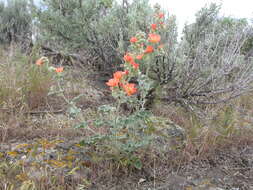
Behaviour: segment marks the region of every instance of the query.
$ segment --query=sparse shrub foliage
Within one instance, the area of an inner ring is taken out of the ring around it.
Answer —
[[[0,43],[5,43],[9,44],[12,42],[16,43],[19,42],[23,42],[28,39],[31,39],[32,31],[32,17],[31,13],[30,6],[33,3],[26,0],[7,0],[6,3],[0,1]]]
[[[89,52],[86,56],[90,57],[91,63],[97,70],[111,72],[111,68],[119,66],[122,61],[121,57],[125,52],[129,44],[129,37],[140,30],[144,30],[149,25],[151,12],[153,11],[146,0],[139,0],[132,3],[123,3],[121,4],[113,0],[89,0],[87,1],[71,0],[54,1],[48,0],[44,2],[45,9],[38,11],[39,26],[41,33],[41,40],[50,44],[47,44],[56,47],[60,50],[68,53],[83,50]]]

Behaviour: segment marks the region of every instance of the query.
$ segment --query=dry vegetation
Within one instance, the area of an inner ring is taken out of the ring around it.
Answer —
[[[157,141],[152,144],[148,151],[140,150],[138,155],[143,164],[140,170],[124,165],[124,161],[118,162],[108,159],[105,153],[98,152],[98,147],[83,145],[81,140],[89,137],[94,129],[106,134],[106,129],[96,127],[91,124],[98,117],[97,106],[112,102],[107,89],[102,87],[104,85],[87,77],[88,71],[73,67],[64,69],[65,80],[62,84],[65,89],[64,93],[66,98],[71,99],[81,94],[86,94],[77,101],[76,106],[82,110],[73,118],[68,111],[68,106],[64,100],[56,94],[48,95],[50,88],[56,88],[53,75],[37,68],[34,63],[37,57],[29,57],[23,56],[16,52],[10,57],[7,51],[2,51],[1,62],[1,90],[0,163],[0,189],[6,190],[23,189],[21,190],[50,189],[145,189],[149,188],[158,189],[207,189],[212,187],[248,189],[252,188],[252,157],[253,117],[252,95],[248,94],[232,101],[227,104],[206,106],[205,118],[201,118],[176,105],[167,105],[157,102],[151,111],[158,117],[166,119],[182,127],[185,131],[185,137],[181,138],[171,137],[165,141]],[[74,128],[84,121],[89,124],[90,130]],[[224,181],[227,176],[228,180]]]

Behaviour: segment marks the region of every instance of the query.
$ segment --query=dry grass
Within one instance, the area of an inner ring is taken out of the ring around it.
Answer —
[[[38,68],[34,63],[34,59],[30,57],[24,56],[17,52],[14,56],[10,57],[8,55],[1,59],[0,62],[1,69],[0,70],[0,102],[1,108],[6,110],[10,112],[16,111],[20,111],[24,110],[29,111],[45,105],[47,100],[47,95],[50,89],[53,84],[53,75],[49,72],[43,67]]]
[[[200,118],[193,113],[188,112],[184,109],[180,107],[171,105],[165,105],[159,104],[154,110],[155,114],[163,117],[168,118],[185,129],[186,129],[187,138],[186,139],[185,148],[183,151],[188,158],[190,158],[186,160],[200,159],[215,153],[216,150],[222,147],[231,146],[240,146],[240,143],[252,142],[253,132],[253,126],[252,128],[253,120],[252,114],[253,112],[253,99],[251,93],[238,98],[226,104],[217,105],[213,106],[209,106],[205,108],[206,117]]]

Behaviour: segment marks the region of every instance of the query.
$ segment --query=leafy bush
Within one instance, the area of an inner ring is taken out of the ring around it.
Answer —
[[[152,133],[156,130],[153,125],[151,119],[151,114],[147,112],[143,111],[138,111],[130,115],[126,116],[119,116],[117,112],[119,111],[115,107],[109,106],[101,106],[99,109],[99,113],[100,117],[94,122],[94,126],[99,129],[99,128],[103,129],[106,125],[107,130],[102,133],[93,131],[94,135],[80,142],[81,145],[84,146],[88,145],[93,155],[95,160],[102,161],[105,160],[111,160],[115,162],[121,166],[126,167],[132,166],[140,170],[142,166],[140,153],[146,150],[150,147],[152,141],[156,136]],[[79,128],[85,128],[91,130],[87,124],[83,123],[77,126]],[[92,151],[94,149],[96,149],[96,152]]]
[[[144,0],[133,1],[133,3],[128,3],[128,1],[123,1],[126,3],[119,4],[118,2],[111,0],[90,0],[86,1],[72,0],[64,0],[60,2],[56,1],[46,0],[43,5],[44,7],[38,13],[39,26],[42,41],[47,43],[47,45],[53,47],[66,53],[72,52],[76,53],[82,50],[87,51],[92,65],[98,70],[111,72],[112,67],[118,67],[122,61],[121,57],[125,52],[129,44],[129,38],[139,30],[144,30],[149,24],[152,10],[148,3],[148,1]]]
[[[95,126],[99,127],[103,126],[109,128],[102,133],[95,130],[90,130],[95,134],[92,138],[83,141],[83,144],[90,144],[94,146],[99,150],[98,153],[105,152],[103,157],[116,161],[124,166],[133,166],[139,170],[141,167],[141,159],[136,155],[140,151],[147,150],[151,145],[159,136],[168,137],[168,135],[161,132],[161,124],[157,126],[156,118],[150,112],[146,111],[146,104],[149,93],[156,85],[155,81],[149,77],[150,72],[153,66],[158,66],[153,64],[153,60],[164,54],[164,44],[161,43],[162,38],[160,34],[165,27],[164,21],[165,19],[165,14],[157,7],[153,17],[154,21],[150,28],[148,38],[144,32],[139,32],[130,39],[131,44],[123,58],[124,62],[124,71],[118,71],[113,74],[113,78],[109,80],[106,84],[111,88],[112,94],[116,101],[116,106],[101,106],[99,109],[100,118],[94,122]],[[132,112],[121,115],[121,104],[126,104],[134,110]],[[77,127],[85,127],[91,129],[88,125],[82,124]],[[177,135],[179,130],[175,128],[172,133]],[[164,128],[169,130],[170,126],[165,124]],[[131,81],[136,80],[137,85]]]
[[[1,43],[5,43],[9,44],[12,42],[23,42],[26,38],[31,39],[32,29],[31,30],[32,19],[31,12],[29,6],[32,5],[28,2],[30,1],[22,0],[7,0],[5,5],[5,3],[4,2],[0,2],[0,39]]]

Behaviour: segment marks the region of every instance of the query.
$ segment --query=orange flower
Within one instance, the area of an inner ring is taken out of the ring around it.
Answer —
[[[153,43],[157,43],[161,40],[161,36],[157,34],[149,34],[149,42]]]
[[[144,54],[139,54],[141,55],[138,55],[137,54],[136,59],[141,60],[143,58]]]
[[[55,68],[55,70],[58,74],[59,73],[63,72],[63,67],[58,67],[60,68]]]
[[[111,79],[105,84],[111,87],[112,87],[118,86],[119,82],[119,79],[115,78]]]
[[[159,13],[157,16],[160,18],[164,18],[165,14],[164,16],[164,13]]]
[[[154,50],[152,46],[147,46],[145,52],[146,53],[152,53]]]
[[[154,30],[158,29],[157,28],[157,25],[155,24],[151,24],[151,28]]]
[[[127,53],[124,57],[124,61],[129,62],[131,62],[133,60],[132,56],[131,56]]]
[[[120,79],[122,78],[123,74],[123,72],[122,71],[118,71],[113,74],[114,78],[115,79],[121,80]]]
[[[124,85],[123,84],[123,89],[124,89],[128,96],[130,96],[136,93],[137,92],[137,88],[135,88],[135,84],[133,83],[128,83]]]
[[[134,69],[138,69],[139,65],[140,64],[138,64],[133,61],[130,62],[130,63],[133,67]]]
[[[120,80],[123,76],[124,75],[128,74],[128,71],[123,71],[125,72],[121,71],[118,71],[113,74],[114,78],[115,79],[116,79]]]
[[[135,37],[132,37],[130,40],[131,43],[135,43],[139,40]]]
[[[135,63],[136,64],[133,64],[134,69],[138,69],[139,68],[139,64]]]
[[[35,64],[40,66],[41,65],[45,64],[44,63],[44,58],[43,57],[39,59],[38,59]]]

